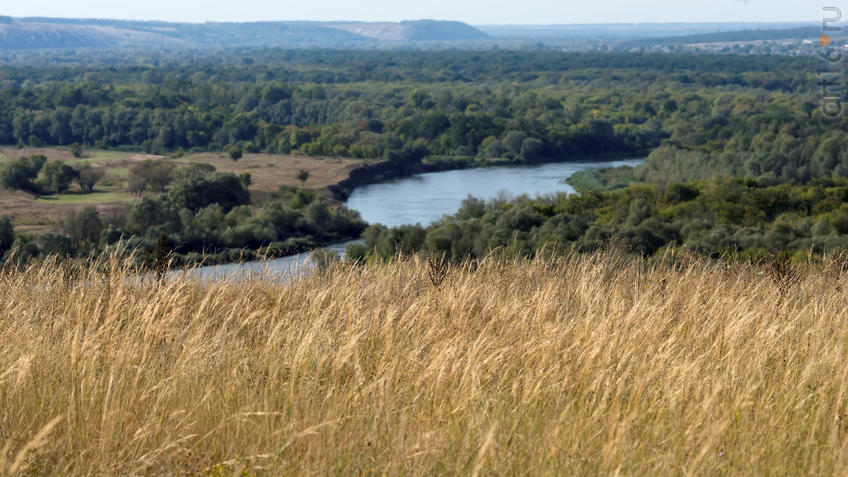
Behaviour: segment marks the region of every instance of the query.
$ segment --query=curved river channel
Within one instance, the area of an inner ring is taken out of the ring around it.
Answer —
[[[420,224],[424,226],[458,210],[463,199],[470,195],[482,199],[489,199],[503,195],[514,197],[523,194],[534,196],[553,194],[560,192],[575,193],[574,188],[563,182],[577,171],[608,167],[635,166],[643,162],[642,158],[597,162],[566,162],[537,165],[478,168],[426,173],[360,187],[354,190],[345,205],[359,212],[364,220],[372,224],[380,223],[389,226],[409,224]],[[245,276],[264,276],[275,275],[281,278],[310,271],[309,253],[272,260],[204,267],[172,273],[187,273],[191,276],[203,279],[214,279],[240,275]],[[347,243],[343,243],[327,247],[342,254]]]

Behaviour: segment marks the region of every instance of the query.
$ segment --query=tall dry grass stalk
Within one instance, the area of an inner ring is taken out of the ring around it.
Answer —
[[[654,265],[608,253],[550,261],[504,263],[494,260],[450,268],[439,287],[430,283],[428,263],[415,260],[363,267],[338,266],[286,284],[261,279],[207,283],[181,279],[142,283],[117,263],[109,273],[69,274],[54,263],[0,276],[0,474],[53,475],[139,475],[470,474],[474,475],[711,474],[827,475],[848,473],[848,298],[825,267],[805,266],[789,294],[777,286],[766,269],[716,263]]]

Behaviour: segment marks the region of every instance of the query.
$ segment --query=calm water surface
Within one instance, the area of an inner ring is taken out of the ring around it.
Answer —
[[[563,182],[577,171],[607,167],[636,166],[644,159],[628,159],[624,160],[601,162],[579,162],[557,163],[529,166],[512,166],[468,169],[420,174],[381,183],[363,186],[355,189],[346,203],[349,208],[359,211],[363,219],[372,224],[378,223],[390,226],[409,224],[420,224],[425,226],[439,219],[445,214],[455,213],[468,194],[481,199],[490,199],[504,193],[510,196],[525,194],[536,196],[560,192],[575,193],[574,188]]]
[[[589,169],[639,165],[644,159],[636,158],[612,161],[555,163],[529,166],[513,166],[482,168],[426,173],[356,188],[345,205],[358,211],[367,222],[395,226],[407,224],[420,224],[426,226],[448,214],[456,213],[463,199],[470,195],[482,199],[489,199],[504,194],[515,196],[523,194],[534,196],[563,192],[574,193],[574,189],[563,182],[576,172]],[[174,275],[184,274],[205,280],[232,277],[264,277],[288,279],[310,271],[313,266],[307,253],[273,260],[204,267],[185,271],[173,272]],[[341,254],[348,243],[342,243],[327,247]]]

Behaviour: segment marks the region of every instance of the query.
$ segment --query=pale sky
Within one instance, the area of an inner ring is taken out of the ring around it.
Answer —
[[[594,1],[588,0],[285,0],[133,0],[3,0],[0,4],[0,14],[18,17],[33,16],[181,21],[192,22],[215,21],[359,20],[370,21],[395,21],[409,19],[457,20],[477,25],[494,24],[634,23],[639,22],[718,22],[723,21],[746,22],[819,21],[832,15],[823,13],[822,7],[840,5],[830,0],[821,3],[802,0],[649,0],[645,1],[615,0]]]

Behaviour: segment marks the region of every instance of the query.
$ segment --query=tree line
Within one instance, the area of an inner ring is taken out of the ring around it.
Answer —
[[[718,175],[710,179],[688,183],[650,184],[632,184],[616,191],[591,191],[576,195],[541,198],[520,197],[510,200],[501,198],[484,201],[471,197],[466,199],[457,213],[426,227],[415,225],[388,228],[378,224],[370,226],[363,234],[364,243],[351,245],[348,251],[351,260],[374,258],[391,259],[399,255],[422,253],[456,259],[481,258],[491,253],[512,257],[532,257],[542,253],[573,250],[585,253],[612,245],[645,256],[661,253],[668,248],[680,248],[715,257],[725,255],[756,258],[784,251],[807,255],[848,251],[848,179],[817,179],[805,185],[773,184]]]
[[[521,52],[355,52],[251,50],[211,58],[178,53],[118,60],[108,66],[83,56],[65,67],[16,65],[13,60],[0,67],[0,144],[67,146],[78,143],[101,148],[132,148],[157,153],[180,150],[228,150],[234,146],[245,151],[417,161],[422,157],[448,157],[481,162],[496,159],[518,162],[563,159],[580,155],[633,152],[654,148],[664,143],[704,145],[741,125],[733,116],[735,106],[754,102],[752,109],[775,100],[789,104],[791,114],[807,114],[803,121],[815,123],[802,92],[808,87],[809,59],[802,58]],[[785,121],[781,108],[766,108],[766,122]],[[746,119],[757,111],[735,111]],[[690,130],[706,127],[700,138]]]

